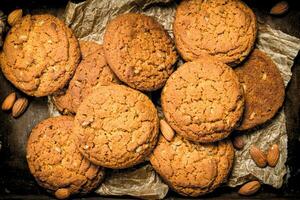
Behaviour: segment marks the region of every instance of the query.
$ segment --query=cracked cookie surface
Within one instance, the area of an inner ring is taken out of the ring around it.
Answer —
[[[60,117],[49,118],[38,124],[32,131],[29,137],[27,145],[27,160],[30,171],[40,185],[54,193],[58,190],[63,188],[68,190],[72,194],[80,192],[81,193],[87,193],[99,185],[103,179],[104,175],[104,168],[94,165],[89,161],[83,157],[77,149],[74,136],[72,131],[73,127],[74,118],[69,116],[58,116]]]
[[[186,1],[182,1],[177,8],[173,28],[176,46],[183,59],[187,61],[196,60],[199,56],[208,55],[213,56],[223,62],[233,66],[241,62],[250,52],[255,42],[257,30],[256,18],[253,12],[246,4],[238,0],[188,0]]]
[[[251,54],[247,60],[240,66],[235,69],[236,74],[239,78],[244,90],[245,98],[245,109],[241,123],[237,130],[243,130],[250,129],[256,126],[264,123],[275,116],[280,107],[282,106],[284,101],[285,91],[283,79],[277,67],[274,63],[271,58],[261,51],[256,48]]]
[[[151,91],[159,89],[163,86],[170,75],[174,71],[173,66],[177,60],[177,56],[174,45],[168,34],[159,23],[154,20],[154,18],[140,14],[130,13],[121,15],[112,20],[107,26],[104,39],[105,56],[110,66],[119,78],[121,80],[131,87],[143,91]]]
[[[15,25],[11,29],[6,37],[1,55],[1,68],[6,78],[15,86],[26,94],[39,97],[49,95],[64,87],[73,75],[80,59],[80,51],[77,39],[75,37],[70,29],[60,20],[54,16],[45,14],[46,15],[28,15],[24,17]]]
[[[109,168],[126,168],[142,162],[152,151],[157,141],[159,122],[157,112],[152,102],[147,96],[140,92],[125,86],[113,84],[108,86],[98,86],[83,102],[79,107],[75,119],[74,133],[77,135],[77,142],[80,152],[93,163],[102,166]]]
[[[72,79],[71,80],[67,89],[61,94],[53,96],[53,101],[59,111],[68,114],[76,112],[80,104],[87,95],[91,93],[93,87],[100,85],[107,85],[113,83],[119,83],[118,79],[109,67],[104,56],[104,51],[103,46],[93,42],[83,41],[79,42],[82,55],[82,59],[79,64]]]
[[[158,143],[150,157],[150,161],[155,170],[173,190],[185,196],[199,196],[211,192],[226,180],[230,172],[234,158],[234,151],[231,142],[227,140],[220,141],[215,143],[207,144],[196,143],[189,141],[178,135],[176,135],[170,143],[164,137],[160,136]]]
[[[177,133],[190,140],[203,143],[216,141],[227,137],[230,133],[237,125],[242,115],[244,106],[243,92],[237,76],[233,70],[228,66],[218,61],[211,57],[203,57],[196,61],[186,63],[181,66],[171,75],[162,91],[161,98],[162,110],[169,124]]]

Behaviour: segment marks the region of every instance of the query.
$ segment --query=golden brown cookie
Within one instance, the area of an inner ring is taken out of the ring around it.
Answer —
[[[236,127],[242,115],[244,105],[243,92],[237,76],[233,70],[228,66],[216,60],[212,57],[203,57],[196,61],[186,63],[181,66],[171,75],[162,91],[161,100],[163,112],[170,126],[179,134],[189,140],[205,143],[220,140],[228,136],[232,130]]]
[[[173,66],[177,60],[177,56],[174,45],[168,34],[158,22],[154,20],[154,18],[141,14],[128,13],[119,16],[112,20],[107,26],[104,39],[105,56],[111,68],[119,78],[121,80],[133,88],[144,91],[151,91],[156,90],[162,87],[170,75],[173,71]]]
[[[87,193],[99,185],[104,176],[104,169],[98,166],[92,164],[80,154],[76,147],[74,136],[72,131],[73,127],[74,118],[67,116],[59,116],[61,117],[48,118],[37,125],[32,131],[29,137],[27,145],[27,160],[30,171],[35,178],[38,184],[54,193],[60,193],[64,190],[64,193],[73,194],[80,192],[81,193]]]
[[[177,135],[170,143],[165,138],[161,136],[157,145],[150,157],[150,161],[156,171],[173,190],[185,196],[199,196],[211,192],[221,184],[226,181],[227,177],[230,173],[234,158],[234,151],[231,142],[228,140],[224,140],[219,142],[208,144],[203,144],[191,142]]]
[[[6,38],[1,55],[1,68],[6,78],[15,86],[28,95],[40,97],[49,95],[64,87],[65,85],[73,75],[80,59],[80,51],[77,39],[75,37],[70,29],[59,19],[51,15],[46,14],[44,15],[28,15],[23,18],[14,25],[9,32]]]
[[[244,90],[245,98],[245,109],[243,117],[240,126],[236,129],[240,130],[244,130],[249,129],[262,124],[274,117],[274,116],[283,104],[285,95],[285,89],[283,79],[281,76],[280,72],[274,63],[271,58],[261,51],[256,48],[251,54],[247,60],[241,66],[236,68],[235,71],[240,80]]]
[[[102,46],[94,42],[80,41],[80,47],[82,55],[82,59],[77,68],[73,78],[71,80],[67,89],[63,93],[53,96],[53,101],[59,111],[67,114],[72,113],[76,113],[79,106],[82,101],[87,95],[91,93],[92,88],[98,85],[107,85],[113,83],[119,83],[118,79],[109,67],[105,59],[104,55],[104,51]]]
[[[152,102],[147,96],[140,92],[121,85],[112,84],[108,86],[99,86],[87,97],[83,101],[79,107],[75,119],[74,132],[78,138],[77,142],[80,152],[88,159],[95,164],[109,168],[126,168],[142,162],[150,153],[153,149],[157,141],[159,122],[157,112]]]
[[[230,65],[235,65],[241,62],[250,52],[255,42],[257,30],[256,18],[253,12],[246,4],[239,0],[187,0],[181,2],[176,11],[175,20],[173,25],[176,47],[183,58],[187,61],[195,60],[201,56],[209,55],[213,56],[221,61]]]

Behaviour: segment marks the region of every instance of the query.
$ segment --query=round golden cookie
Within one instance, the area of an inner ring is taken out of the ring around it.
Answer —
[[[206,194],[211,192],[226,180],[231,170],[234,158],[234,151],[231,143],[229,140],[225,140],[209,144],[202,144],[189,141],[177,135],[173,139],[170,143],[165,138],[161,136],[157,145],[150,157],[150,161],[154,169],[173,190],[184,196],[194,196],[194,197]]]
[[[239,0],[187,0],[181,2],[176,11],[175,20],[173,26],[176,46],[183,59],[187,61],[195,60],[200,56],[211,55],[223,62],[233,66],[241,62],[250,52],[255,42],[257,30],[256,19],[255,15],[251,9],[246,4]]]
[[[76,112],[80,104],[87,95],[91,93],[92,88],[98,85],[106,85],[119,82],[116,76],[111,70],[108,65],[105,59],[104,54],[103,46],[93,42],[84,41],[80,41],[80,47],[82,54],[82,59],[78,66],[74,75],[70,82],[68,87],[63,93],[53,96],[53,101],[59,111],[67,114]]]
[[[119,78],[121,80],[131,87],[143,91],[151,91],[156,90],[162,87],[170,75],[173,71],[173,66],[177,60],[177,56],[174,45],[168,34],[160,24],[151,17],[141,14],[127,13],[119,16],[112,20],[107,26],[104,38],[105,57],[111,68]]]
[[[27,160],[30,171],[40,186],[44,187],[54,193],[60,193],[60,191],[64,191],[69,194],[82,193],[87,193],[99,185],[103,179],[104,175],[104,169],[91,163],[80,154],[76,147],[75,140],[72,130],[73,126],[74,118],[69,116],[58,116],[60,117],[49,118],[38,124],[32,131],[29,137],[27,145]]]
[[[77,40],[70,29],[60,20],[52,15],[45,14],[43,15],[28,15],[23,18],[13,26],[6,37],[1,55],[1,68],[6,78],[15,86],[26,94],[39,97],[49,95],[64,87],[73,75],[80,59],[80,49]]]
[[[242,115],[244,106],[243,92],[237,76],[233,70],[228,66],[210,57],[203,57],[196,61],[186,63],[181,66],[171,75],[162,91],[161,98],[162,109],[167,121],[174,130],[179,134],[189,140],[203,143],[216,141],[227,137],[230,133],[237,125]]]
[[[159,122],[157,112],[152,102],[147,96],[140,92],[125,86],[113,84],[108,86],[99,86],[87,97],[83,101],[79,107],[75,119],[74,133],[77,135],[77,142],[80,152],[88,159],[95,164],[109,168],[125,168],[130,167],[143,161],[152,151],[157,141]]]
[[[243,117],[240,125],[236,130],[243,130],[250,129],[256,126],[264,123],[270,119],[273,118],[279,109],[283,104],[285,95],[285,89],[283,79],[278,69],[274,63],[271,58],[261,51],[256,48],[251,54],[247,60],[242,65],[235,69],[236,74],[237,74],[244,89],[245,99],[245,109]]]

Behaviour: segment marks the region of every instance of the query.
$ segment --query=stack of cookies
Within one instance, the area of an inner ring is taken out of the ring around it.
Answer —
[[[244,131],[259,126],[272,118],[283,104],[284,96],[284,87],[283,80],[277,67],[265,53],[253,48],[255,44],[257,28],[255,15],[249,7],[239,0],[187,0],[181,2],[177,8],[173,26],[175,43],[162,26],[152,17],[134,13],[122,14],[108,23],[102,45],[89,41],[77,41],[71,30],[58,19],[49,15],[25,16],[14,25],[6,38],[1,56],[1,67],[4,74],[16,87],[28,95],[39,97],[51,95],[54,103],[63,116],[47,119],[38,124],[30,134],[27,147],[27,160],[31,172],[40,185],[55,194],[57,198],[66,198],[73,194],[89,192],[99,185],[104,178],[104,168],[119,169],[128,168],[149,159],[155,170],[174,191],[186,196],[197,196],[209,193],[226,181],[232,167],[234,158],[234,151],[228,136],[235,130]],[[161,89],[161,105],[164,117],[163,121],[175,135],[170,137],[160,134],[158,114],[149,94]],[[178,59],[177,51],[186,62],[176,69],[175,65]]]

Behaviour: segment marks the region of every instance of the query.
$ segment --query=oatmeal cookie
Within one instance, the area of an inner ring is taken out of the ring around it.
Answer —
[[[176,11],[175,20],[173,25],[176,47],[183,58],[187,61],[195,60],[200,56],[211,55],[223,62],[233,66],[241,62],[250,52],[255,42],[257,30],[256,18],[254,13],[246,4],[239,0],[187,0],[181,2]]]
[[[77,68],[73,78],[71,80],[67,89],[63,93],[53,96],[53,101],[56,106],[58,110],[65,114],[76,113],[77,110],[80,104],[87,95],[91,93],[92,88],[99,84],[102,85],[107,85],[113,83],[119,83],[118,79],[109,67],[105,59],[104,54],[103,46],[93,42],[84,41],[80,41],[80,47],[82,55],[82,59]]]
[[[245,98],[245,109],[243,117],[240,126],[236,129],[241,130],[250,129],[256,126],[264,123],[270,119],[273,118],[279,109],[283,104],[285,95],[285,89],[283,79],[281,76],[280,72],[274,63],[271,58],[261,51],[256,48],[251,54],[249,58],[241,66],[236,68],[235,71],[239,78],[244,90]]]
[[[107,26],[104,39],[105,56],[111,68],[119,78],[121,80],[131,87],[143,91],[151,91],[156,90],[162,87],[170,75],[173,71],[173,66],[177,60],[177,56],[174,45],[168,34],[158,22],[154,20],[154,18],[141,14],[128,13],[119,16],[112,20]]]
[[[234,158],[234,151],[231,143],[229,140],[225,140],[209,144],[205,144],[195,143],[187,140],[178,135],[169,143],[165,138],[161,136],[157,145],[150,157],[150,161],[154,169],[173,190],[185,196],[199,196],[211,192],[227,179],[232,167]]]
[[[147,96],[140,92],[121,85],[114,84],[107,86],[99,86],[87,97],[83,101],[79,107],[75,119],[74,133],[77,135],[77,142],[80,152],[88,159],[95,164],[109,168],[125,168],[130,167],[143,161],[152,151],[157,141],[159,122],[157,112],[152,102]]]
[[[14,25],[9,32],[5,40],[3,50],[0,57],[2,71],[7,79],[15,86],[26,94],[39,97],[49,95],[64,87],[73,75],[80,59],[80,49],[77,40],[70,29],[60,20],[52,15],[45,14],[43,15],[27,15]]]
[[[196,61],[186,63],[181,66],[171,75],[162,91],[161,100],[163,112],[170,126],[179,134],[189,140],[205,143],[220,140],[228,136],[232,130],[236,127],[242,115],[244,106],[243,92],[237,76],[233,70],[228,66],[216,60],[212,57],[203,57]]]
[[[69,116],[59,116],[61,117],[48,118],[37,125],[32,131],[29,137],[27,145],[27,160],[30,171],[35,178],[38,184],[54,193],[63,189],[69,194],[82,193],[87,193],[89,192],[100,184],[104,176],[104,168],[94,165],[84,158],[77,149],[74,140],[74,136],[72,131],[73,127],[74,118]]]

